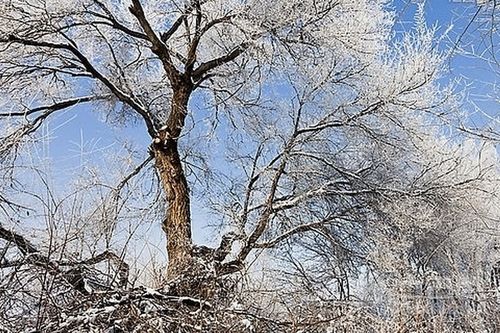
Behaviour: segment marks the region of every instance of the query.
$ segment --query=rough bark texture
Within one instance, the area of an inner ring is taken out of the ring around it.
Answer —
[[[165,127],[160,131],[159,135],[154,141],[153,151],[156,165],[167,200],[167,214],[162,226],[167,238],[167,250],[169,261],[166,277],[170,280],[177,277],[188,268],[192,260],[192,246],[189,190],[178,149],[178,139],[183,128],[187,111],[187,104],[192,90],[189,80],[184,80],[174,86],[174,92],[171,104],[171,111]]]

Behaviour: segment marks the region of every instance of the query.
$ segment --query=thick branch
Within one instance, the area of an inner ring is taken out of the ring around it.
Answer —
[[[14,244],[24,256],[24,260],[19,260],[12,262],[7,262],[1,263],[0,267],[4,268],[26,264],[30,264],[45,269],[50,275],[59,275],[77,290],[84,294],[90,293],[85,287],[83,272],[80,268],[89,265],[95,265],[106,260],[113,262],[117,268],[118,282],[120,287],[125,287],[128,281],[129,267],[122,259],[115,254],[109,251],[105,251],[102,253],[89,259],[78,262],[70,262],[58,263],[53,261],[48,257],[44,255],[24,237],[14,231],[5,229],[0,224],[0,238],[5,240],[10,243]],[[59,266],[68,266],[73,268],[67,271],[61,269]]]
[[[195,36],[190,46],[187,58],[187,63],[186,73],[190,74],[192,71],[197,58],[197,49],[203,35],[207,32],[213,27],[218,24],[226,22],[230,22],[234,16],[229,15],[211,21],[202,28],[197,28]],[[196,78],[195,81],[199,81]]]
[[[233,232],[229,232],[223,236],[219,246],[214,252],[214,260],[218,262],[222,262],[227,256],[231,251],[233,243],[238,240],[240,240],[244,239],[244,236],[240,234],[237,234]]]
[[[169,40],[171,36],[175,33],[182,23],[187,15],[188,14],[183,14],[175,21],[169,29],[169,30],[162,34],[161,35],[161,41],[165,43]]]
[[[65,50],[71,52],[80,62],[85,68],[88,71],[97,79],[103,83],[107,88],[111,90],[119,100],[131,106],[137,113],[141,115],[146,124],[149,133],[152,137],[156,137],[156,131],[152,117],[148,111],[142,107],[142,105],[131,96],[127,94],[117,87],[111,81],[98,71],[84,55],[74,46],[70,44],[63,44],[40,41],[36,41],[18,37],[13,35],[10,35],[7,42],[19,43],[23,45],[40,47],[54,49]]]
[[[16,247],[20,250],[23,255],[25,255],[38,252],[38,249],[35,247],[27,240],[22,236],[18,234],[11,230],[8,230],[4,228],[0,224],[0,238],[12,243],[16,245]]]
[[[301,225],[291,229],[286,232],[267,242],[254,244],[254,248],[272,248],[281,242],[297,234],[315,230],[317,228],[326,224],[331,221],[331,218],[327,218],[322,221],[311,223]]]
[[[121,31],[132,37],[138,38],[139,39],[148,40],[147,36],[144,34],[130,29],[119,22],[118,21],[107,7],[103,3],[98,0],[94,0],[94,3],[107,15],[105,15],[91,11],[88,12],[100,18],[108,20],[110,22],[109,25],[116,29]]]
[[[191,13],[194,8],[195,7],[191,4],[184,10],[186,11],[177,18],[177,19],[171,26],[167,31],[162,34],[161,35],[161,39],[165,44],[169,40],[182,24],[186,20],[187,16]]]
[[[149,40],[152,44],[152,52],[156,54],[160,59],[169,78],[173,86],[178,82],[180,78],[180,74],[177,70],[173,64],[170,54],[169,50],[166,45],[157,35],[152,28],[147,19],[141,4],[139,0],[132,0],[132,6],[129,7],[130,12],[136,17],[138,21]]]
[[[193,71],[192,76],[194,82],[200,80],[205,74],[211,70],[216,68],[222,65],[230,62],[234,60],[246,51],[250,47],[250,43],[244,42],[238,46],[231,52],[221,57],[211,60],[207,62],[203,63]]]
[[[88,96],[84,97],[80,97],[59,102],[55,103],[51,105],[37,107],[23,112],[0,113],[0,117],[17,117],[28,116],[35,113],[43,111],[56,111],[68,108],[76,105],[80,103],[84,103],[107,98],[107,96]]]

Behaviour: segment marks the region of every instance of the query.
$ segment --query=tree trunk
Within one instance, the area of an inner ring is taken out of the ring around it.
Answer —
[[[154,139],[153,150],[156,165],[162,185],[166,193],[167,207],[166,217],[162,226],[167,238],[167,253],[169,259],[167,273],[167,280],[173,280],[186,271],[192,261],[192,248],[189,189],[178,150],[178,139],[181,133],[187,113],[187,106],[191,91],[191,86],[185,83],[173,88],[174,92],[171,104],[171,111],[165,127],[161,129],[158,137]]]

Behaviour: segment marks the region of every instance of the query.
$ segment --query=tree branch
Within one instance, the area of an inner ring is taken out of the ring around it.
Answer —
[[[253,248],[271,248],[275,246],[279,243],[289,238],[294,235],[305,232],[314,230],[318,227],[322,226],[329,222],[333,219],[329,217],[321,221],[301,225],[291,229],[286,232],[267,242],[261,243],[255,243]]]
[[[89,72],[97,79],[103,83],[107,88],[111,90],[116,97],[121,101],[131,106],[137,113],[141,115],[146,125],[149,134],[152,138],[156,136],[156,131],[152,116],[150,114],[142,105],[131,96],[127,94],[117,87],[111,81],[98,71],[86,57],[73,45],[31,40],[10,35],[6,41],[8,42],[19,43],[26,46],[31,46],[70,51],[69,52],[74,55],[86,69]],[[0,42],[5,42],[5,40],[0,40]]]
[[[242,54],[252,45],[248,42],[244,42],[238,46],[232,51],[224,56],[211,60],[207,62],[203,63],[194,70],[192,74],[193,81],[195,82],[199,80],[209,71],[222,65],[230,62],[234,60]]]
[[[187,64],[186,69],[186,73],[191,74],[195,63],[197,58],[196,53],[197,55],[197,49],[203,35],[207,32],[213,27],[218,24],[226,22],[230,22],[234,15],[228,15],[211,21],[202,28],[198,27],[196,31],[195,36],[191,44],[188,52],[186,64]],[[199,81],[196,78],[195,81]]]
[[[148,40],[148,37],[144,34],[130,29],[119,22],[118,21],[107,7],[103,3],[98,0],[94,0],[94,2],[106,15],[101,14],[93,11],[89,11],[90,14],[109,21],[109,25],[116,29],[121,31],[129,35],[129,36],[134,37],[139,39]]]
[[[81,268],[85,266],[95,265],[106,260],[113,262],[117,268],[118,283],[120,287],[125,287],[128,281],[129,267],[122,259],[111,251],[107,251],[88,259],[77,262],[63,262],[59,263],[52,261],[49,257],[44,255],[24,237],[14,231],[6,229],[0,225],[0,238],[5,240],[10,243],[14,244],[24,256],[24,260],[18,260],[11,262],[7,261],[0,263],[0,268],[4,268],[28,264],[43,268],[51,275],[59,275],[74,288],[84,294],[88,294],[91,292],[86,289],[84,281],[85,277]],[[60,266],[67,266],[72,268],[66,271],[61,269]]]
[[[130,12],[136,17],[138,21],[149,40],[152,44],[152,52],[156,54],[160,59],[167,74],[172,84],[175,85],[180,79],[180,74],[173,64],[170,54],[170,52],[166,45],[156,34],[149,23],[146,17],[142,6],[139,0],[132,0],[132,4],[129,8]]]
[[[90,101],[101,100],[108,98],[110,96],[86,96],[84,97],[80,97],[59,102],[55,103],[51,105],[37,107],[23,112],[0,113],[0,117],[13,117],[28,116],[38,112],[45,111],[56,111],[71,107],[81,103],[92,102]]]
[[[16,247],[20,250],[23,255],[26,255],[39,252],[37,248],[35,247],[27,240],[22,236],[14,232],[15,231],[5,229],[1,224],[0,227],[0,238],[12,243],[16,245]]]

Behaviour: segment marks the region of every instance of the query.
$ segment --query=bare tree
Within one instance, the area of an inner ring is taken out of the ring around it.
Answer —
[[[466,143],[458,133],[464,116],[452,88],[438,85],[445,57],[436,46],[435,29],[426,26],[423,5],[418,8],[414,28],[399,39],[390,38],[395,19],[384,1],[259,1],[121,1],[75,0],[62,3],[52,0],[15,0],[3,3],[0,15],[0,88],[4,102],[0,116],[3,128],[0,156],[2,163],[14,171],[22,149],[37,139],[38,130],[55,114],[81,104],[102,114],[109,124],[139,118],[152,144],[143,148],[142,162],[130,169],[101,199],[99,220],[111,220],[105,234],[113,236],[115,219],[127,201],[119,194],[136,176],[145,174],[148,163],[153,162],[166,201],[162,225],[167,241],[168,266],[167,271],[171,294],[213,297],[222,276],[244,272],[265,251],[285,249],[285,280],[301,285],[297,294],[309,302],[301,314],[308,319],[298,323],[290,318],[272,324],[298,330],[306,324],[326,328],[337,316],[316,320],[317,315],[325,316],[330,302],[351,302],[351,282],[368,273],[390,285],[398,274],[426,274],[430,268],[449,266],[441,264],[453,242],[435,246],[443,237],[477,221],[498,220],[498,211],[491,212],[473,199],[479,193],[487,193],[488,206],[496,205],[497,157],[485,160],[475,145],[470,155],[460,147]],[[215,249],[193,245],[191,231],[191,198],[204,185],[207,189],[204,199],[226,232]],[[85,286],[77,285],[66,269],[52,267],[52,262],[21,234],[2,226],[0,237],[14,245],[29,264],[52,273],[65,285],[72,285],[77,291],[86,292]],[[114,267],[112,283],[126,284],[122,256],[105,251],[70,263],[74,266],[91,266],[105,261]],[[2,206],[16,208],[17,203],[1,193]],[[375,254],[386,246],[395,250],[387,256]],[[335,307],[341,314],[352,313],[352,307]],[[202,177],[208,166],[214,180]],[[326,299],[321,307],[314,300],[319,296]],[[203,301],[188,299],[203,309]],[[158,294],[159,303],[167,300]],[[281,304],[285,310],[289,299]]]
[[[188,113],[188,103],[194,91],[202,89],[212,93],[215,103],[258,101],[257,91],[249,91],[253,81],[260,77],[259,84],[265,84],[264,71],[270,71],[267,78],[272,78],[277,70],[288,72],[283,66],[289,61],[292,68],[315,62],[331,53],[330,60],[335,63],[332,51],[342,48],[346,50],[346,59],[362,56],[354,67],[344,64],[322,68],[329,75],[353,76],[373,59],[390,21],[380,3],[363,2],[356,5],[342,2],[278,3],[273,6],[263,6],[259,3],[226,3],[194,1],[180,4],[155,2],[146,7],[134,0],[130,4],[95,1],[69,2],[64,6],[48,1],[3,3],[2,20],[2,84],[11,108],[2,114],[2,118],[22,120],[21,128],[6,133],[3,153],[13,149],[23,138],[32,133],[52,114],[78,104],[88,103],[108,113],[117,112],[118,118],[131,114],[141,118],[152,141],[150,149],[166,196],[168,209],[163,224],[166,235],[169,260],[168,276],[175,278],[192,264],[190,206],[189,189],[178,146]],[[272,211],[270,204],[274,199],[282,170],[275,177],[266,207],[259,222],[248,236],[238,259],[242,262],[254,247],[268,224]],[[294,137],[314,130],[298,128],[301,117],[297,117]],[[333,19],[346,11],[355,15],[352,19]],[[364,113],[371,113],[380,103],[365,105]],[[368,11],[375,13],[372,24],[366,21]],[[350,38],[357,34],[366,34],[366,40]],[[223,261],[225,252],[221,249],[216,256]],[[288,145],[287,154],[296,140],[292,138]],[[285,12],[289,14],[279,19],[276,14]],[[156,13],[163,13],[159,21]]]

